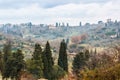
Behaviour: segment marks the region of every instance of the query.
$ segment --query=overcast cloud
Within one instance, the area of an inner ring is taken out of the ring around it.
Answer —
[[[72,24],[78,24],[81,20],[84,24],[86,22],[95,23],[99,20],[103,20],[104,21],[109,18],[113,19],[114,20],[120,20],[120,1],[118,0],[38,0],[40,1],[36,0],[0,0],[0,23],[17,23],[32,22],[37,24],[42,23],[53,24],[56,22],[68,22]]]

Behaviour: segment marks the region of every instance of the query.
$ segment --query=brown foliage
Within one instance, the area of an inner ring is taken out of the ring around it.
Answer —
[[[75,36],[71,37],[71,41],[76,44],[80,43],[81,41],[86,39],[87,38],[87,34],[81,34],[83,35]]]
[[[82,74],[83,76],[83,80],[119,80],[120,78],[120,64],[116,64],[116,65],[108,68],[102,69],[104,68],[100,68],[95,70],[91,70],[87,72],[83,72]]]
[[[21,71],[20,73],[19,80],[37,80],[33,75],[26,71]]]

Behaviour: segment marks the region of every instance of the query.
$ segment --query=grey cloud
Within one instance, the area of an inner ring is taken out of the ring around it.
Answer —
[[[0,0],[0,8],[19,8],[27,6],[34,4],[38,3],[37,4],[41,7],[46,8],[56,7],[55,6],[67,4],[72,3],[77,3],[75,4],[80,3],[103,3],[108,1],[110,0]]]
[[[59,3],[59,0],[55,3],[53,5],[58,7],[46,8],[43,7],[53,6],[52,5],[53,2],[46,1],[46,3],[43,3],[39,1],[39,5],[37,2],[38,5],[33,5],[31,4],[36,4],[36,1],[31,0],[31,2],[30,2],[26,0],[26,2],[22,3],[22,1],[16,1],[12,0],[11,4],[9,5],[12,5],[14,7],[12,4],[15,4],[17,7],[19,3],[19,9],[0,9],[0,22],[3,23],[9,22],[11,23],[15,23],[28,22],[30,21],[34,23],[55,23],[56,21],[61,22],[68,22],[68,21],[73,24],[77,22],[78,23],[77,21],[90,22],[94,22],[98,20],[106,20],[107,18],[116,19],[120,19],[119,13],[120,15],[120,9],[119,0],[115,0],[119,2],[110,2],[112,1],[103,4],[97,3],[80,4],[76,2],[68,2],[73,4],[64,3],[67,2],[67,1]],[[6,1],[6,5],[7,4],[10,3],[10,0],[8,0],[8,3]],[[0,1],[0,5],[2,3],[4,3]],[[57,5],[61,5],[62,6],[57,6]],[[67,5],[62,5],[65,4]],[[48,4],[50,5],[47,5]],[[46,5],[48,6],[45,6]]]

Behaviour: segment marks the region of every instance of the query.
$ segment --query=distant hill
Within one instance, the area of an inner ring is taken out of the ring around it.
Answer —
[[[13,43],[14,46],[13,49],[16,50],[16,48],[26,48],[27,51],[24,52],[34,51],[32,49],[33,46],[34,48],[34,43],[38,42],[39,43],[44,46],[45,43],[48,39],[51,42],[52,46],[53,49],[58,51],[58,48],[57,41],[59,45],[60,40],[65,39],[68,45],[68,50],[71,46],[76,47],[74,46],[75,44],[77,48],[78,46],[78,51],[81,44],[86,44],[87,46],[89,45],[95,47],[107,47],[109,45],[116,43],[120,41],[120,21],[109,21],[105,22],[99,21],[98,22],[97,24],[93,24],[87,23],[84,25],[76,26],[72,26],[66,25],[68,26],[62,25],[63,26],[58,25],[56,26],[52,25],[40,24],[33,24],[30,22],[31,23],[13,24],[1,24],[0,27],[0,47],[2,48],[4,43],[8,40],[10,39]],[[55,42],[56,44],[56,45],[54,44]]]

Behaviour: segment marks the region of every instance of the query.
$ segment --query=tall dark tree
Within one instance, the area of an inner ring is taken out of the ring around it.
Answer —
[[[47,41],[45,49],[43,53],[43,57],[44,71],[44,77],[48,79],[48,80],[52,80],[52,73],[54,62],[53,63],[52,52],[51,51],[49,42]]]
[[[89,50],[85,50],[85,52],[84,56],[86,61],[88,61],[90,57],[90,55]]]
[[[11,54],[11,42],[9,40],[4,46],[3,50],[4,54],[3,57],[4,62],[6,62]]]
[[[94,55],[95,54],[97,54],[97,51],[95,47]]]
[[[63,40],[60,45],[59,53],[58,64],[62,69],[63,67],[63,71],[64,69],[67,73],[68,71],[68,62],[66,48],[66,44],[64,40]]]
[[[39,44],[35,44],[35,47],[32,59],[30,64],[32,64],[28,66],[29,71],[33,74],[38,78],[42,78],[43,76],[43,70],[44,66],[43,68],[42,55],[42,49],[40,45]]]
[[[3,56],[1,50],[0,53],[0,72],[3,76]]]
[[[4,46],[3,51],[4,55],[3,53],[3,78],[7,78],[6,79],[10,77],[10,72],[8,71],[9,67],[9,64],[7,64],[11,55],[11,42],[9,40]]]
[[[8,59],[6,63],[7,65],[5,65],[5,67],[7,72],[6,71],[7,77],[7,78],[11,78],[12,80],[16,79],[14,80],[18,80],[19,75],[20,77],[20,72],[24,69],[25,65],[24,57],[21,50],[17,50],[17,52],[14,52]],[[8,68],[6,68],[8,66],[10,67]],[[6,77],[5,76],[5,78],[6,78]]]
[[[73,71],[76,75],[77,77],[75,78],[79,78],[76,80],[79,80],[81,78],[80,71],[84,69],[86,65],[87,67],[89,59],[90,55],[89,57],[89,51],[87,49],[85,52],[81,52],[77,54],[74,58],[72,65],[73,65]]]
[[[18,49],[17,52],[13,53],[11,57],[12,58],[9,58],[8,64],[10,64],[10,69],[11,73],[10,71],[10,76],[12,79],[16,79],[17,80],[20,75],[20,73],[23,69],[24,71],[25,65],[24,56],[21,50]]]
[[[82,52],[81,52],[74,57],[73,64],[72,63],[73,67],[73,71],[77,74],[78,74],[80,70],[84,68],[85,65],[86,67],[86,60],[87,62],[89,58],[89,54],[88,53],[90,52],[86,51],[84,52],[86,53]]]

